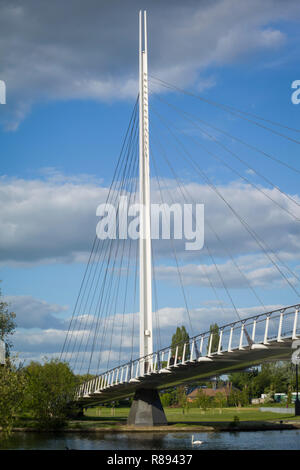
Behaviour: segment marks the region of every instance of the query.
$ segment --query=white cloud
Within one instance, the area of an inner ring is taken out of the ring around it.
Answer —
[[[8,101],[1,119],[8,129],[15,130],[34,104],[46,100],[85,99],[108,100],[123,99],[137,95],[138,10],[145,7],[148,11],[150,56],[150,69],[152,74],[179,85],[190,85],[194,83],[203,89],[213,85],[214,79],[206,77],[206,69],[211,65],[229,63],[246,58],[251,52],[277,50],[286,40],[285,33],[269,25],[278,21],[299,18],[299,3],[294,0],[282,2],[275,0],[258,1],[232,0],[196,1],[198,0],[160,2],[128,0],[124,9],[124,2],[117,0],[113,2],[90,0],[85,1],[84,8],[80,0],[73,0],[71,4],[54,0],[45,5],[35,0],[20,3],[16,0],[0,4],[0,34],[1,78],[7,83]]]
[[[93,180],[69,177],[65,180],[63,176],[52,171],[50,177],[43,180],[30,180],[2,178],[0,182],[0,207],[1,215],[0,228],[2,235],[0,242],[0,263],[12,265],[61,262],[66,263],[86,261],[95,235],[97,222],[96,209],[99,203],[105,201],[108,189]],[[184,199],[174,180],[169,179],[160,185],[165,203],[184,202],[204,203],[205,213],[205,242],[213,255],[228,259],[228,251],[235,256],[263,254],[261,247],[209,186],[193,183],[185,183],[182,188],[187,197]],[[243,218],[264,244],[280,255],[281,259],[287,261],[299,258],[300,242],[298,224],[285,212],[264,195],[248,185],[234,183],[218,186],[218,190],[228,202]],[[264,192],[286,209],[300,217],[299,207],[274,189],[264,188]],[[186,260],[192,259],[193,263],[207,255],[205,248],[199,252],[185,251],[185,240],[175,240],[174,244],[179,255]],[[153,244],[156,256],[161,259],[173,257],[172,243],[168,240],[154,240]],[[152,200],[157,203],[161,202],[161,193],[153,180]],[[271,261],[265,255],[262,267],[266,267]],[[217,239],[211,228],[217,233],[222,243]],[[299,202],[298,196],[293,196]],[[252,269],[257,269],[256,263]]]
[[[1,264],[24,264],[85,261],[96,226],[95,210],[99,202],[105,198],[108,190],[98,182],[85,176],[81,178],[65,178],[53,169],[47,169],[45,180],[2,179],[0,186],[1,233],[11,235],[0,238]],[[207,186],[193,183],[184,184],[194,201],[204,202],[207,220],[222,238],[224,245],[235,255],[236,261],[253,287],[282,288],[282,279],[269,261],[229,211],[225,212],[217,197]],[[23,357],[39,360],[42,356],[59,355],[66,336],[69,320],[65,319],[67,307],[26,296],[9,296],[5,297],[17,314],[17,323],[19,328],[14,337],[15,349]],[[225,197],[258,233],[287,262],[299,260],[299,246],[298,225],[284,212],[261,194],[246,185],[233,183],[217,187]],[[122,342],[121,363],[130,358],[132,325],[135,324],[134,353],[138,356],[138,315],[130,313],[123,315],[118,312],[113,320],[109,311],[106,326],[95,336],[96,342],[94,362],[98,361],[98,353],[104,331],[103,355],[116,363],[119,357],[120,346]],[[183,284],[208,286],[208,282],[200,266],[204,266],[216,288],[222,287],[215,268],[206,255],[184,252],[182,242],[177,240],[177,252],[183,260],[181,268]],[[225,305],[203,304],[189,312],[193,328],[191,335],[207,330],[212,322],[223,324],[237,319],[234,310]],[[212,233],[206,229],[205,240],[217,261],[218,268],[229,288],[245,288],[245,282],[233,266]],[[74,326],[75,332],[72,342],[77,336],[77,345],[82,342],[83,347],[78,354],[79,360],[87,361],[95,331],[94,308],[81,312]],[[161,346],[168,345],[177,326],[189,324],[188,314],[182,305],[175,308],[160,308],[158,314],[161,333]],[[154,246],[156,257],[156,278],[177,281],[177,271],[172,264],[165,263],[173,256],[171,243],[166,239],[165,244],[159,248],[159,244]],[[169,202],[170,191],[177,201],[182,201],[176,189],[176,182],[171,179],[163,183],[164,201]],[[295,211],[293,203],[275,191],[264,188],[271,196]],[[262,306],[239,311],[241,315],[247,316],[262,311]],[[153,184],[153,201],[160,201],[159,189]],[[112,345],[112,352],[109,357],[110,341]],[[156,314],[152,323],[156,327]],[[292,283],[291,275],[285,271]]]
[[[165,307],[158,310],[154,315],[159,317],[160,332],[154,327],[155,351],[157,341],[160,336],[161,343],[157,347],[165,347],[170,345],[177,326],[185,325],[190,336],[208,332],[211,324],[217,323],[220,327],[238,320],[263,313],[262,306],[255,306],[250,308],[238,309],[238,316],[233,308],[216,306],[206,306],[191,309],[189,313],[191,321],[191,326],[186,320],[187,313],[184,308]],[[139,319],[138,312],[134,314],[126,314],[124,318],[121,314],[116,314],[114,321],[112,316],[108,318],[108,324],[114,324],[112,343],[110,345],[111,327],[106,330],[106,341],[101,342],[103,323],[99,333],[91,363],[91,372],[103,371],[114,366],[128,362],[131,356],[132,336],[132,319],[137,324],[133,344],[133,359],[138,358],[139,339],[138,328]],[[42,361],[46,358],[59,358],[67,331],[53,328],[43,330],[30,329],[17,331],[14,336],[14,352],[18,354],[19,359],[27,364],[32,360]],[[77,372],[85,373],[90,362],[93,339],[94,328],[83,330],[74,330],[71,343],[67,343],[62,359],[70,362]],[[266,312],[281,308],[283,305],[266,305]],[[278,326],[278,322],[271,320],[270,325],[270,335]],[[257,325],[257,335],[263,334]],[[240,334],[234,336],[234,341],[238,341]],[[84,342],[79,344],[80,338],[84,335]],[[74,340],[77,336],[77,342],[74,349]],[[88,333],[92,333],[87,343]],[[101,360],[98,364],[100,352],[101,350]],[[120,344],[122,346],[120,355]],[[226,341],[226,335],[223,340]]]
[[[179,271],[184,285],[191,285],[205,287],[213,286],[219,288],[224,288],[223,282],[227,288],[239,288],[259,287],[270,289],[286,287],[286,282],[281,273],[276,269],[274,265],[266,265],[266,259],[262,260],[261,256],[253,256],[251,261],[252,267],[243,262],[243,257],[237,259],[235,264],[230,260],[223,263],[209,264],[196,264],[180,265]],[[179,275],[177,266],[160,266],[156,268],[155,273],[158,279],[165,280],[178,284]],[[298,281],[285,269],[285,274],[291,284],[296,285]],[[264,267],[259,267],[262,261],[264,262]],[[250,257],[247,256],[248,263]],[[256,259],[258,264],[256,266]]]
[[[87,183],[77,184],[73,182],[65,181],[58,183],[56,174],[56,182],[51,177],[48,181],[36,180],[1,180],[0,201],[2,215],[0,223],[3,235],[1,239],[2,260],[25,263],[30,262],[52,262],[61,261],[68,262],[82,258],[83,253],[88,251],[95,235],[96,219],[96,208],[100,201],[104,201],[108,190],[93,183]]]
[[[22,295],[20,296],[4,296],[3,301],[9,303],[9,309],[16,314],[16,323],[18,328],[31,329],[33,328],[46,329],[50,327],[55,328],[65,328],[65,322],[58,316],[67,311],[68,307],[50,303],[40,300],[28,295]]]

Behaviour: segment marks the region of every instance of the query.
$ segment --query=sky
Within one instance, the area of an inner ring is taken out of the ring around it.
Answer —
[[[198,252],[186,251],[182,242],[174,239],[182,278],[180,282],[171,241],[154,241],[156,296],[154,300],[155,346],[167,346],[177,326],[184,324],[191,335],[206,331],[211,323],[223,324],[237,320],[236,308],[241,317],[299,302],[299,228],[300,211],[299,180],[300,106],[292,102],[292,82],[299,79],[299,2],[274,0],[155,1],[109,1],[95,0],[59,2],[0,0],[0,79],[6,83],[6,104],[0,104],[0,137],[1,159],[0,192],[0,273],[2,295],[16,314],[17,330],[14,336],[14,351],[25,362],[60,356],[96,232],[98,204],[105,201],[138,92],[138,9],[146,9],[148,18],[151,191],[152,202],[184,202],[183,194],[192,202],[204,204],[204,248]],[[127,288],[123,274],[123,295],[128,291],[126,308],[122,308],[123,296],[106,315],[107,326],[99,328],[108,341],[101,344],[104,360],[103,367],[127,360],[131,350],[138,356],[138,307],[133,299],[134,275],[133,271]],[[84,331],[89,341],[79,354],[83,372],[87,366],[96,312],[94,304],[84,311],[84,303],[78,319],[84,318]],[[251,236],[234,213],[239,214],[252,231]],[[177,89],[163,86],[162,81],[174,85]],[[223,279],[233,301],[224,288]],[[132,341],[132,324],[136,333]]]

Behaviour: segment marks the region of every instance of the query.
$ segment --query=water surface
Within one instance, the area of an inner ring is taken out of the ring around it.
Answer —
[[[101,432],[93,433],[38,433],[34,432],[16,433],[7,441],[0,441],[0,449],[27,450],[62,450],[66,449],[87,450],[182,450],[195,448],[207,450],[300,450],[300,430],[281,430],[283,431],[227,432],[205,432],[193,433],[189,432],[163,433],[142,432],[118,433]],[[192,433],[195,439],[203,441],[202,445],[192,446]]]

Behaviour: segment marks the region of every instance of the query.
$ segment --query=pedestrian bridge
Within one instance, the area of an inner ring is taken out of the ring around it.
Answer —
[[[82,384],[77,391],[76,400],[83,405],[98,404],[133,396],[138,389],[162,389],[199,380],[206,380],[214,376],[245,369],[260,364],[265,361],[289,360],[292,352],[291,346],[293,341],[300,336],[300,325],[298,312],[300,305],[294,305],[269,312],[260,314],[225,325],[219,328],[219,333],[204,332],[192,338],[187,342],[171,346],[160,350],[149,356],[142,357],[109,370]]]

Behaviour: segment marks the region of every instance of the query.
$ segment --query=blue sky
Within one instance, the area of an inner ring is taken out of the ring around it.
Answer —
[[[44,10],[36,0],[25,2],[0,3],[0,54],[0,79],[5,80],[7,88],[7,105],[0,105],[1,179],[0,201],[2,217],[1,266],[2,292],[17,314],[18,329],[14,347],[26,361],[59,354],[71,312],[74,306],[97,225],[96,208],[106,195],[137,94],[138,52],[138,9],[145,7],[148,12],[149,48],[149,70],[152,75],[213,101],[226,104],[296,129],[300,128],[300,106],[291,102],[291,83],[299,77],[299,30],[300,8],[298,2],[269,0],[263,3],[231,0],[173,2],[171,11],[159,2],[129,1],[125,11],[123,2],[78,2],[52,2]],[[193,170],[176,152],[167,129],[158,121],[156,111],[181,129],[179,136],[212,181],[284,262],[299,275],[299,223],[252,186],[218,163],[195,144],[195,139],[230,164],[236,170],[299,218],[299,206],[287,199],[198,131],[186,120],[172,112],[165,101],[253,145],[300,170],[298,159],[299,145],[183,93],[156,88],[152,79],[150,87],[156,93],[150,99],[150,128],[154,150],[156,138],[162,141],[176,173],[195,200],[205,204],[205,215],[234,255],[265,305],[273,308],[298,302],[297,294],[284,283],[279,274],[237,224],[233,217]],[[223,324],[237,318],[213,271],[212,261],[204,252],[191,256],[177,246],[195,334],[207,328],[213,320]],[[184,299],[179,288],[169,245],[157,250],[157,288],[163,343],[167,344],[181,317],[176,318],[175,309],[184,309]],[[299,203],[299,174],[206,127],[215,137]],[[226,255],[209,230],[205,229],[206,242],[212,251],[238,307],[245,309],[244,315],[261,309],[253,295],[235,275]],[[177,184],[156,147],[159,171],[166,200],[169,186],[178,198]],[[201,264],[209,270],[224,303],[225,313],[211,303],[216,300],[198,268]],[[300,141],[299,133],[271,125],[277,131]],[[159,199],[153,168],[153,200]],[[135,312],[133,305],[127,305],[127,315]],[[66,14],[70,19],[67,25],[62,19]],[[183,323],[188,324],[187,316],[183,312]]]

